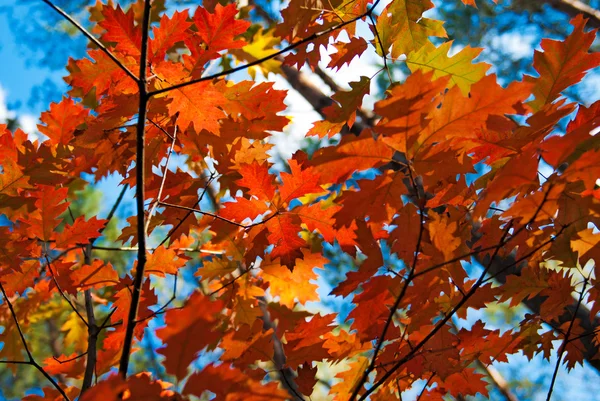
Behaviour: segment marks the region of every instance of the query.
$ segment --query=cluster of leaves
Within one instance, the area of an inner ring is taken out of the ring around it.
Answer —
[[[377,15],[378,1],[291,1],[272,30],[263,30],[242,19],[250,10],[208,1],[192,13],[179,10],[170,16],[147,0],[135,2],[127,9],[99,3],[90,9],[95,28],[87,34],[95,44],[87,58],[68,62],[70,93],[41,116],[40,131],[49,139],[32,143],[25,133],[0,127],[0,211],[11,223],[1,228],[0,285],[4,299],[0,311],[2,362],[15,369],[21,363],[40,371],[49,383],[42,396],[26,396],[30,400],[80,399],[184,399],[211,394],[226,400],[304,399],[314,393],[324,365],[346,365],[328,391],[335,400],[391,400],[424,379],[423,399],[488,394],[487,383],[473,363],[505,362],[509,354],[548,355],[560,339],[559,358],[571,368],[596,351],[600,338],[576,317],[584,302],[598,300],[600,284],[585,266],[599,257],[600,159],[598,137],[589,134],[600,125],[600,102],[586,108],[566,101],[560,94],[583,78],[586,71],[600,65],[600,55],[588,52],[596,33],[586,31],[583,17],[572,19],[573,31],[565,41],[544,40],[533,61],[538,76],[501,87],[487,64],[472,62],[481,50],[467,47],[449,57],[451,40],[434,47],[429,38],[446,38],[443,22],[421,17],[433,5],[428,1],[393,0]],[[392,82],[369,120],[361,108],[363,97],[370,93],[371,77],[349,83],[351,90],[337,92],[307,135],[323,138],[345,133],[337,145],[319,149],[310,157],[299,151],[288,161],[289,171],[277,173],[271,164],[269,136],[287,127],[285,91],[275,89],[272,82],[230,81],[230,73],[255,67],[264,76],[307,65],[317,70],[322,48],[334,49],[328,68],[335,72],[371,47],[388,63],[404,61],[412,73],[401,83]],[[345,323],[334,314],[309,313],[305,303],[320,300],[315,281],[330,268],[323,248],[333,245],[357,264],[331,292],[355,304]],[[106,219],[73,215],[70,205],[88,184],[81,177],[84,172],[98,179],[118,172],[124,190]],[[158,351],[167,374],[179,384],[176,388],[143,372],[127,377],[131,343],[141,341],[150,320],[161,317],[165,324],[155,332],[164,345]],[[489,330],[482,321],[460,329],[453,322],[489,304],[508,301],[512,305],[539,298],[539,308],[512,331]],[[95,246],[129,186],[136,188],[137,214],[131,216],[112,248]],[[62,327],[65,355],[41,355],[26,340],[41,321],[53,321]],[[186,299],[159,303],[158,282],[192,266],[198,285]],[[132,266],[114,266],[106,249],[123,250],[121,244],[139,252]],[[199,355],[213,355],[212,362],[198,370],[195,362]],[[558,122],[573,114],[564,135],[556,135]],[[359,35],[358,23],[370,24],[372,40]],[[172,153],[185,157],[185,166],[168,166]],[[552,169],[548,177],[537,173],[541,160]],[[471,181],[477,167],[485,166],[486,173]],[[386,264],[388,249],[400,263]],[[590,314],[595,317],[600,304],[595,301]],[[375,177],[356,173],[376,169]],[[148,249],[149,237],[160,245]]]

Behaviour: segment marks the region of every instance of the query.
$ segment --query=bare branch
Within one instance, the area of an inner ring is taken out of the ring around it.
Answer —
[[[136,146],[136,199],[138,248],[137,258],[138,263],[133,285],[133,290],[121,357],[119,367],[119,374],[125,378],[127,373],[135,325],[142,284],[144,279],[144,272],[146,261],[146,240],[144,218],[145,174],[145,126],[148,97],[146,73],[151,4],[150,0],[145,0],[142,24],[141,54],[140,59],[140,68],[138,84],[139,88],[139,101]]]
[[[171,229],[159,244],[158,247],[164,244],[173,234],[194,212],[194,210],[188,210],[188,213]],[[199,198],[192,207],[192,209],[198,206],[201,202],[203,198],[207,191],[210,187],[211,182],[216,178],[216,174],[212,172],[211,173],[202,193]]]
[[[162,193],[166,182],[166,178],[168,173],[168,169],[171,156],[175,143],[177,135],[177,125],[174,129],[174,133],[172,136],[172,141],[168,151],[165,168],[163,173],[161,182],[157,196],[156,201],[149,212],[145,227],[145,235],[147,236],[148,231],[151,219],[157,207],[160,202],[162,197]]]
[[[382,57],[384,65],[384,68],[386,71],[391,85],[394,82],[387,62],[386,52],[387,53],[386,49],[384,49],[382,40],[381,39],[380,35],[375,22],[373,18],[372,14],[369,14],[369,18],[372,24],[373,29],[382,53],[383,57]]]

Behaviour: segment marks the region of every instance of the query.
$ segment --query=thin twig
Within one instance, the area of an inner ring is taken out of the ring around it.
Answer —
[[[350,400],[354,400],[358,395],[371,372],[375,369],[376,360],[385,340],[387,332],[393,321],[393,318],[411,283],[414,277],[424,231],[425,220],[424,211],[420,203],[419,205],[420,217],[420,223],[416,247],[413,260],[409,274],[402,288],[400,293],[396,298],[394,303],[391,308],[385,323],[381,334],[378,339],[369,367],[364,371],[359,381],[356,385],[350,398]],[[417,194],[418,194],[418,189],[416,188],[416,184],[411,175],[412,184]]]
[[[159,309],[148,316],[144,318],[138,319],[137,323],[147,320],[156,316],[160,314],[175,300],[176,300],[178,277],[178,276],[179,275],[175,274],[173,286],[173,290],[171,298],[162,306]]]
[[[57,357],[53,356],[53,359],[60,364],[71,362],[80,358],[86,355],[87,355],[87,351],[73,357],[63,360],[58,359]]]
[[[185,210],[215,218],[215,219],[220,220],[235,226],[246,229],[259,225],[266,223],[273,218],[279,215],[281,213],[277,211],[265,219],[261,221],[256,223],[252,223],[247,225],[230,220],[216,214],[202,211],[198,209],[178,205],[164,202],[157,202],[163,206]]]
[[[104,227],[103,227],[98,231],[102,234],[114,216],[117,210],[123,199],[125,194],[129,187],[128,184],[125,184],[114,203],[106,218],[107,221]],[[90,241],[90,244],[93,245],[98,237],[96,237]]]
[[[454,315],[457,310],[474,294],[475,290],[493,278],[493,277],[483,280],[482,279],[487,272],[487,268],[480,277],[480,278],[466,295],[459,302],[444,318],[439,324],[435,326],[431,333],[427,336],[418,344],[414,347],[414,351],[412,351],[399,361],[396,362],[392,369],[373,385],[360,400],[364,400],[368,395],[374,391],[386,381],[391,375],[396,370],[413,357],[416,351],[424,345],[436,332],[440,330],[447,320]],[[528,258],[535,253],[560,236],[567,226],[565,225],[552,239],[546,241],[534,250],[513,263],[511,266],[517,265],[522,261]],[[487,266],[491,266],[491,260],[489,265]],[[480,279],[482,283],[478,283]]]
[[[194,212],[193,210],[188,210],[188,213],[171,229],[159,244],[158,247],[162,246],[166,241],[168,241],[173,234]],[[207,190],[210,186],[211,182],[216,178],[216,174],[212,171],[202,193],[199,198],[192,207],[193,208],[197,207],[201,202],[204,196],[207,192]]]
[[[166,181],[170,159],[171,157],[176,140],[177,134],[177,125],[175,125],[174,132],[171,144],[169,148],[167,156],[166,163],[162,177],[161,182],[157,196],[156,201],[153,205],[149,213],[146,221],[145,230],[145,235],[148,236],[148,231],[152,217],[155,212],[158,205],[161,201],[162,195]]]
[[[161,126],[157,123],[152,120],[153,119],[148,118],[146,119],[162,132],[170,139],[173,141],[174,141],[174,136],[170,134]]]
[[[85,318],[81,314],[76,307],[66,295],[59,284],[53,271],[51,266],[51,262],[47,254],[44,254],[44,259],[45,257],[47,267],[50,273],[51,278],[59,293],[84,324],[87,328],[89,325]]]
[[[57,6],[48,0],[41,0],[53,9],[68,21],[93,43],[103,52],[124,72],[132,79],[136,82],[139,82],[138,78],[120,61],[116,57],[112,52],[111,52],[95,37],[80,24],[76,21],[67,13]]]
[[[387,62],[386,51],[383,46],[383,43],[378,30],[375,22],[371,13],[368,16],[372,24],[373,29],[382,53],[383,62],[384,64],[384,68],[386,71],[391,85],[394,82]]]
[[[550,387],[547,394],[546,401],[550,401],[562,359],[568,343],[570,334],[576,319],[577,313],[580,306],[583,300],[584,295],[586,287],[588,283],[588,279],[586,279],[583,284],[583,288],[580,294],[573,317],[570,321],[569,326],[562,343],[557,360],[551,381]]]
[[[218,250],[214,250],[198,248],[172,248],[176,251],[187,252],[195,252],[208,254],[215,255],[221,255],[225,253],[225,251]],[[97,246],[93,246],[92,249],[94,250],[109,251],[132,252],[137,252],[139,247],[117,247]],[[154,251],[158,248],[147,248],[148,251]]]
[[[14,308],[10,300],[7,295],[1,282],[0,283],[0,290],[9,308],[12,317],[20,337],[25,350],[30,361],[34,359],[29,349],[23,332],[18,321]]]
[[[12,317],[29,360],[20,362],[16,361],[10,361],[10,363],[33,365],[39,372],[43,374],[46,379],[52,384],[63,397],[67,401],[71,401],[67,395],[57,382],[36,362],[28,346],[21,327],[15,312],[12,304],[6,293],[4,287],[0,281],[0,289],[11,314]],[[4,361],[4,363],[9,363],[8,361]]]
[[[290,368],[285,366],[286,362],[286,358],[281,340],[277,335],[276,325],[274,323],[271,319],[269,314],[265,297],[257,297],[262,314],[263,326],[263,330],[273,329],[272,337],[273,345],[273,361],[278,372],[279,379],[282,385],[287,391],[291,399],[296,400],[303,401],[304,397],[300,393],[294,380],[293,373]]]
[[[224,289],[230,286],[243,276],[251,271],[255,266],[253,263],[249,268],[245,269],[242,273],[217,289],[207,295],[212,296]]]
[[[490,259],[486,267],[475,284],[471,288],[467,294],[456,304],[432,330],[429,334],[422,339],[406,356],[397,361],[393,367],[387,372],[362,395],[359,400],[364,400],[374,391],[378,388],[398,369],[413,357],[417,351],[419,351],[446,323],[467,301],[482,285],[488,281],[484,278],[492,265],[495,258],[500,250],[501,246],[497,246]],[[513,239],[517,236],[536,220],[538,215],[542,209],[554,185],[550,184],[547,191],[535,212],[526,224],[523,225],[512,234]],[[498,243],[503,244],[512,226],[512,219],[507,226],[502,237]],[[563,226],[557,235],[549,241],[552,241],[562,233],[566,226]],[[545,243],[535,251],[535,252],[545,246]],[[349,400],[355,400],[354,394]]]
[[[430,383],[433,379],[436,374],[437,373],[433,372],[423,387],[416,400],[416,401],[420,401]]]
[[[381,0],[376,0],[374,4],[364,13],[356,17],[320,32],[311,35],[291,44],[280,50],[269,55],[240,66],[207,76],[181,83],[168,87],[149,92],[149,96],[155,96],[170,91],[192,85],[198,83],[229,75],[236,72],[245,70],[253,66],[261,64],[298,47],[302,45],[313,41],[321,37],[336,31],[365,17],[371,14]]]

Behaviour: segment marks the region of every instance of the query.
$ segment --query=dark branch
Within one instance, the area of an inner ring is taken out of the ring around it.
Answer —
[[[119,367],[119,373],[124,379],[127,375],[128,367],[135,326],[136,319],[142,284],[144,279],[144,272],[146,261],[146,245],[144,203],[145,191],[145,126],[148,97],[146,73],[151,4],[149,0],[145,0],[142,24],[142,34],[139,78],[138,82],[139,92],[139,101],[136,146],[136,204],[137,220],[138,252],[137,257],[138,263],[133,285],[133,290],[121,357]]]
[[[54,379],[36,362],[31,353],[28,346],[21,327],[15,312],[12,304],[6,293],[4,287],[0,281],[0,290],[8,307],[18,332],[24,348],[28,357],[29,361],[24,361],[20,362],[16,361],[2,361],[6,363],[25,364],[34,366],[39,372],[43,374],[46,379],[52,384],[63,397],[66,401],[70,401],[69,397]]]
[[[563,342],[560,348],[559,353],[553,374],[547,396],[546,401],[550,401],[560,366],[566,347],[568,343],[572,328],[576,319],[577,315],[577,311],[583,300],[583,299],[588,281],[587,278],[584,282],[583,287],[578,300],[576,309],[571,320],[570,321],[568,329],[563,340]]]
[[[88,342],[86,368],[85,367],[84,377],[81,389],[81,395],[88,389],[91,387],[96,365],[97,351],[97,345],[98,335],[100,331],[97,326],[94,311],[91,289],[87,289],[84,293],[85,303],[88,325]],[[92,250],[90,244],[85,255],[85,259],[84,263],[88,266],[91,262],[91,256]]]

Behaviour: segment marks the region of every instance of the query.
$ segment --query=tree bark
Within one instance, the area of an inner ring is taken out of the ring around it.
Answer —
[[[583,2],[579,0],[543,0],[557,10],[561,11],[568,15],[572,18],[579,14],[583,14],[583,16],[589,19],[588,25],[596,28],[600,28],[600,10],[597,10]]]

